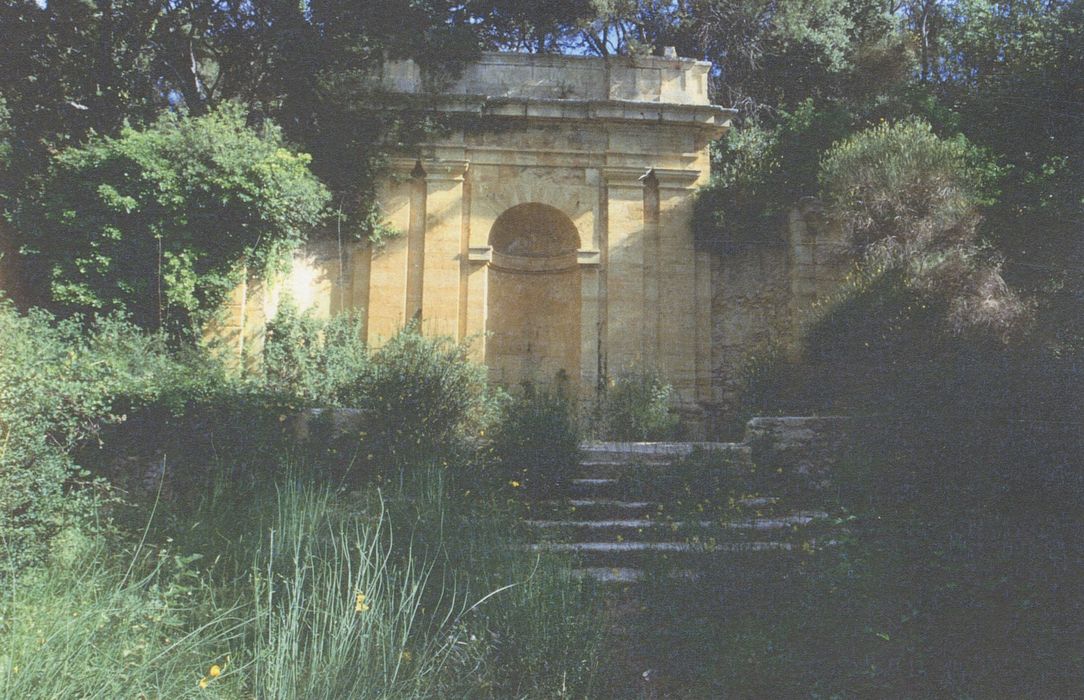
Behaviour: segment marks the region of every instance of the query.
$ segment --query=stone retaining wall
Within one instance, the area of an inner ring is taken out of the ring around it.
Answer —
[[[743,442],[750,446],[754,463],[761,467],[782,468],[784,472],[815,488],[823,488],[829,485],[834,468],[838,464],[849,444],[849,433],[853,426],[852,419],[839,416],[818,417],[755,417],[747,423]]]

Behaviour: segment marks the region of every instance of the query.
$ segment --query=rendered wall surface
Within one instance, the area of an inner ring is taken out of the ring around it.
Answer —
[[[231,328],[248,354],[259,349],[260,329],[286,294],[321,317],[350,309],[363,314],[367,342],[378,347],[413,318],[425,332],[471,341],[474,357],[490,366],[492,380],[507,386],[566,377],[585,400],[595,396],[601,382],[634,365],[658,368],[677,390],[682,408],[692,413],[719,412],[734,398],[736,367],[770,340],[791,340],[804,309],[833,286],[841,271],[828,240],[797,212],[780,244],[721,257],[696,249],[690,222],[695,191],[710,178],[709,144],[727,130],[732,113],[708,103],[708,63],[656,57],[611,59],[488,53],[435,99],[436,109],[466,115],[471,126],[399,154],[381,188],[378,200],[388,223],[402,234],[378,248],[330,233],[308,245],[289,277],[264,287],[239,290]],[[379,79],[390,90],[419,94],[424,84],[419,67],[410,62],[388,63]]]
[[[689,219],[694,191],[709,178],[708,144],[726,130],[731,113],[708,103],[708,63],[654,57],[609,59],[488,53],[436,99],[438,110],[470,115],[473,126],[400,154],[380,191],[379,202],[388,223],[402,234],[379,248],[328,236],[309,244],[288,277],[257,291],[250,285],[236,293],[227,327],[240,349],[256,352],[259,326],[272,316],[285,294],[321,317],[351,308],[364,314],[368,343],[379,345],[415,317],[425,332],[471,340],[476,359],[487,362],[493,380],[512,387],[524,381],[547,383],[562,375],[587,398],[593,396],[601,379],[633,364],[656,366],[670,378],[685,404],[711,401],[710,266],[695,253]],[[379,79],[390,90],[420,94],[426,82],[415,63],[388,63]]]

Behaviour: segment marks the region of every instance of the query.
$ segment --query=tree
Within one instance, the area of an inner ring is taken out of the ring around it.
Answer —
[[[999,333],[1017,329],[1025,308],[1001,278],[1000,261],[984,252],[978,242],[979,206],[988,201],[999,172],[982,153],[961,136],[950,139],[939,138],[925,121],[908,120],[893,124],[885,123],[858,133],[833,146],[822,161],[820,176],[823,198],[832,217],[843,227],[845,235],[865,265],[886,271],[898,271],[906,285],[944,304],[954,332],[980,327]]]
[[[556,53],[575,47],[579,42],[579,32],[583,24],[597,14],[593,0],[554,0],[543,3],[520,0],[477,0],[471,4],[474,15],[481,20],[481,37],[486,44],[493,48],[540,53]]]
[[[988,209],[983,234],[1008,256],[1007,271],[1014,283],[1043,299],[1050,337],[1084,343],[1084,305],[1084,244],[1080,235],[1084,221],[1084,165],[1079,156],[1084,150],[1084,3],[1079,0],[1026,0],[1022,2],[969,1],[954,4],[940,59],[944,67],[939,88],[944,100],[959,106],[961,130],[973,141],[993,151],[1008,170],[1002,196]]]
[[[313,168],[332,185],[347,212],[353,212],[361,234],[369,233],[375,224],[372,208],[372,177],[389,145],[408,143],[426,132],[427,117],[416,112],[402,119],[388,114],[367,80],[385,59],[416,58],[435,72],[454,69],[477,54],[479,25],[466,5],[450,0],[373,0],[363,3],[341,0],[317,0],[306,5],[278,0],[94,0],[88,3],[77,0],[15,0],[0,7],[0,31],[11,50],[0,53],[0,92],[9,108],[14,158],[0,185],[9,212],[40,197],[41,182],[56,151],[86,143],[92,134],[118,136],[126,124],[137,129],[151,125],[162,111],[174,106],[198,117],[229,101],[246,105],[253,125],[267,118],[282,125],[285,137],[314,155]]]
[[[301,243],[309,228],[320,222],[329,194],[308,169],[309,157],[286,149],[278,130],[268,124],[259,132],[246,126],[243,109],[230,104],[198,118],[167,114],[145,131],[126,127],[118,137],[93,137],[86,146],[69,148],[57,156],[46,180],[43,198],[21,221],[39,288],[48,289],[52,303],[68,313],[126,312],[140,326],[166,329],[176,337],[192,333],[219,305],[238,280],[243,267],[254,273],[266,273]]]

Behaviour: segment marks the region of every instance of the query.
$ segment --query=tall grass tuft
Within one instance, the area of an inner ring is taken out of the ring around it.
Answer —
[[[210,484],[203,505],[189,512],[157,514],[137,543],[73,530],[57,538],[46,564],[11,575],[0,604],[0,698],[92,697],[256,697],[269,699],[584,697],[593,685],[601,646],[595,592],[571,577],[569,562],[527,553],[510,534],[508,517],[492,506],[449,498],[440,472],[417,473],[393,496],[373,491],[347,498],[300,471],[248,489]]]
[[[110,552],[107,541],[71,529],[57,538],[47,567],[30,569],[8,579],[0,609],[0,698],[46,698],[195,697],[203,672],[238,645],[248,621],[246,612],[239,604],[218,606],[204,614],[205,607],[213,600],[196,571],[194,557],[170,556],[164,551],[139,550],[127,560]],[[218,684],[221,689],[236,688],[234,679],[222,677]]]

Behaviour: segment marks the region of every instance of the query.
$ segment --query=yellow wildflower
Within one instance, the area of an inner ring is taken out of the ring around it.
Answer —
[[[509,482],[510,486],[514,488],[518,488],[522,485],[519,481],[513,480]]]
[[[208,674],[210,677],[215,678],[221,675],[223,669],[217,664],[215,664],[210,667]]]
[[[366,612],[371,608],[366,602],[366,594],[360,593],[356,593],[355,600],[355,608],[356,612],[361,613]]]
[[[203,677],[199,682],[198,686],[202,689],[206,689],[208,687],[209,681],[207,677]]]

